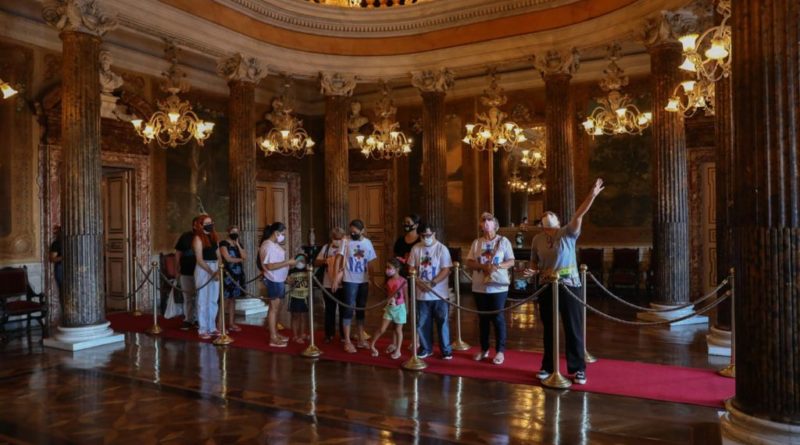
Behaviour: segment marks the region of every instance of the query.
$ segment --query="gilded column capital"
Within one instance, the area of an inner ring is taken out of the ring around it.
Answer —
[[[256,84],[268,74],[268,70],[264,68],[261,62],[257,58],[245,56],[241,53],[237,53],[228,58],[220,59],[217,65],[217,73],[229,81],[240,81],[254,83]]]
[[[347,97],[352,96],[356,83],[356,76],[352,74],[335,73],[321,72],[319,78],[320,76],[321,93],[326,96],[343,96]]]
[[[533,57],[534,68],[538,70],[542,78],[553,75],[572,75],[576,73],[579,67],[580,61],[580,55],[576,47],[568,51],[554,50],[549,50],[545,53]]]
[[[62,32],[67,31],[79,32],[98,36],[102,36],[106,33],[116,28],[118,24],[116,14],[103,11],[99,6],[97,0],[44,0],[42,7],[42,15],[46,22]]]
[[[454,87],[454,72],[446,68],[441,68],[437,70],[427,70],[411,72],[411,77],[412,85],[424,93],[436,92],[445,93]]]
[[[647,48],[650,48],[664,44],[678,44],[678,37],[690,31],[696,24],[697,18],[687,11],[662,11],[654,17],[646,19],[641,36],[641,40]]]

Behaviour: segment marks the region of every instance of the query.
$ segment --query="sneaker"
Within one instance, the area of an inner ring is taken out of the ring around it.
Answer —
[[[582,385],[586,384],[587,380],[586,376],[585,371],[579,371],[575,373],[574,380],[573,380],[575,384]]]
[[[547,371],[542,369],[537,374],[537,378],[541,380],[544,380],[550,377],[551,373]]]
[[[422,359],[430,357],[432,354],[431,352],[427,351],[420,351],[422,352],[418,352],[417,357],[420,359]]]
[[[444,353],[441,358],[443,359],[441,360],[452,360],[453,356],[452,353],[447,352],[449,353]]]
[[[191,329],[192,327],[191,323],[184,321],[181,326],[180,329],[180,330],[185,331],[187,331]]]

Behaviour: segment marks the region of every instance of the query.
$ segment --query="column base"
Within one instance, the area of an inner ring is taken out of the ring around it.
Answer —
[[[720,430],[723,445],[800,445],[800,425],[793,425],[775,422],[747,415],[734,407],[731,398],[725,402],[726,411],[720,415]]]
[[[665,312],[641,312],[637,313],[637,319],[650,322],[663,321],[679,318],[691,314],[694,310],[694,305],[688,307]],[[708,324],[709,318],[704,315],[698,315],[678,322],[669,323],[669,327],[678,326],[702,324]],[[662,305],[651,303],[650,305],[652,308],[662,310],[678,306]]]
[[[710,328],[710,333],[706,336],[708,351],[708,355],[730,357],[731,355],[731,332],[713,327]]]
[[[247,316],[252,315],[265,313],[268,311],[268,307],[262,300],[255,298],[246,298],[244,299],[237,299],[235,302],[235,315]]]
[[[124,334],[114,332],[110,327],[110,321],[95,325],[76,327],[57,327],[58,333],[51,337],[43,339],[43,343],[45,347],[70,351],[76,351],[125,341]]]

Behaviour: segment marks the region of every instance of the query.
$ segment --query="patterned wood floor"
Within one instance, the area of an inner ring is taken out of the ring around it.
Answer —
[[[37,335],[30,341],[22,337],[0,346],[0,443],[113,444],[354,443],[422,443],[719,444],[717,409],[573,391],[560,392],[534,387],[428,374],[418,375],[397,370],[326,361],[317,361],[251,350],[217,348],[207,344],[156,339],[129,333],[126,343],[72,354],[40,348]],[[634,329],[590,317],[590,349],[598,356],[683,365],[713,367],[723,364],[723,359],[709,361],[704,351],[705,328],[657,329]],[[536,349],[541,345],[538,316],[530,304],[511,314],[509,348]],[[467,315],[464,338],[475,342],[475,319]]]

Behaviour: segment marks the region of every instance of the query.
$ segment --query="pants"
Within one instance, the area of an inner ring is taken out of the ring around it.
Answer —
[[[194,275],[196,288],[199,288],[207,282],[209,283],[197,292],[197,307],[199,327],[198,334],[210,333],[216,330],[216,320],[218,309],[218,303],[220,292],[220,282],[215,280],[208,282],[211,277],[203,268],[196,266]],[[206,264],[213,272],[217,270],[217,263],[208,261]]]
[[[448,313],[449,308],[447,302],[437,298],[436,300],[426,301],[417,300],[418,323],[417,330],[421,349],[425,352],[433,352],[433,334],[434,322],[439,334],[439,344],[442,355],[448,355],[452,353],[449,334]]]
[[[369,283],[352,283],[344,282],[343,284],[344,302],[352,306],[363,307],[366,305],[369,288]],[[341,307],[340,312],[344,325],[350,325],[353,317],[353,309],[346,307]],[[357,322],[363,323],[365,316],[364,310],[355,310],[355,317]]]
[[[479,331],[481,351],[488,351],[490,347],[489,343],[490,333],[490,325],[494,325],[496,343],[495,344],[496,352],[504,352],[506,345],[506,325],[503,311],[496,314],[479,314]],[[476,304],[476,308],[481,311],[492,311],[504,308],[508,292],[490,293],[481,293],[475,292],[474,296]]]
[[[183,296],[183,300],[184,320],[190,323],[197,322],[197,297],[196,292],[195,277],[190,275],[179,275],[179,287],[181,288]],[[201,285],[206,281],[204,281],[199,284]]]
[[[585,371],[585,362],[583,338],[583,316],[582,307],[579,302],[567,295],[559,295],[559,311],[564,330],[566,348],[567,370],[570,375],[580,371]],[[544,331],[544,352],[541,368],[550,373],[554,372],[552,363],[553,343],[553,317],[552,294],[547,292],[539,297],[540,316]],[[581,287],[568,287],[576,295],[581,295]]]
[[[325,338],[331,338],[335,335],[336,329],[336,314],[339,307],[337,302],[323,293],[325,305]],[[339,289],[336,293],[331,292],[331,288],[326,288],[326,291],[330,292],[336,296],[340,300],[344,301],[343,290]],[[340,308],[339,313],[339,327],[340,337],[344,337],[342,326],[342,311]]]

